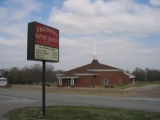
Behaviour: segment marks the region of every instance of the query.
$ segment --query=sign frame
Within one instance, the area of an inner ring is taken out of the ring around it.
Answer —
[[[59,34],[59,30],[48,26],[34,21],[35,22],[32,22],[28,23],[28,28],[27,43],[27,60],[40,61],[55,62],[59,62]],[[49,44],[47,45],[36,43],[36,25],[39,25],[43,27],[48,28],[48,29],[53,31],[53,32],[55,31],[58,35],[57,42],[58,40],[58,42],[55,46],[55,48],[52,44],[52,46],[49,46]],[[38,45],[46,47],[52,49],[58,50],[58,57],[57,55],[58,60],[43,59],[39,59],[35,57],[35,46]]]
[[[44,116],[46,115],[46,111],[45,109],[46,105],[45,101],[46,103],[45,97],[46,99],[45,88],[46,84],[45,80],[46,78],[46,74],[45,65],[46,61],[49,62],[59,62],[59,30],[48,26],[34,21],[35,22],[28,23],[27,43],[27,60],[40,61],[42,61],[42,115]],[[46,58],[45,55],[49,55],[46,57],[50,57],[53,59],[45,59]],[[44,56],[44,59],[39,59],[38,60],[36,56],[40,57],[38,58],[43,58]],[[56,49],[58,49],[58,53],[56,55]],[[34,48],[37,47],[39,48]],[[54,59],[56,60],[51,60]],[[38,27],[39,25],[39,29]],[[47,51],[48,49],[48,53]]]

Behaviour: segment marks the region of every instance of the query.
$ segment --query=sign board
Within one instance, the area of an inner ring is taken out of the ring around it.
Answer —
[[[32,22],[28,24],[28,35],[27,52],[27,60],[47,61],[52,62],[58,62],[59,60],[59,30],[56,29],[42,24],[37,22]]]
[[[7,78],[0,78],[0,87],[8,86],[7,85]]]

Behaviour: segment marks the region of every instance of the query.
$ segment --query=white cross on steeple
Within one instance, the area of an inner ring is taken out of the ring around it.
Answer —
[[[96,60],[97,59],[96,50],[96,42],[94,42],[93,55],[93,59]]]

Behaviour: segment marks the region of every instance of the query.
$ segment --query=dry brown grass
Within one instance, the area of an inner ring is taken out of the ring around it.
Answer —
[[[76,94],[85,95],[91,95],[106,96],[120,96],[118,95],[122,96],[129,95],[136,93],[132,90],[123,89],[109,88],[100,87],[90,88],[86,88],[82,87],[78,88],[70,88],[62,87],[58,87],[54,85],[52,85],[49,87],[46,86],[46,92],[51,93],[58,93],[69,94],[73,94],[78,95]],[[25,91],[41,91],[42,88],[41,85],[12,85],[12,87],[8,89],[24,90]]]

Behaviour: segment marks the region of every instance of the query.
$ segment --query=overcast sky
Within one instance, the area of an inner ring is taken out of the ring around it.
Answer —
[[[29,66],[36,63],[40,63],[42,62],[27,61],[27,25],[29,22],[36,21],[53,27],[59,29],[60,33],[60,63],[52,63],[56,69],[61,69],[66,70],[90,63],[92,59],[94,43],[96,43],[97,53],[97,58],[101,63],[126,70],[132,71],[137,67],[155,69],[160,69],[160,0],[0,0],[0,68],[10,68],[15,66],[21,68],[25,66]]]

